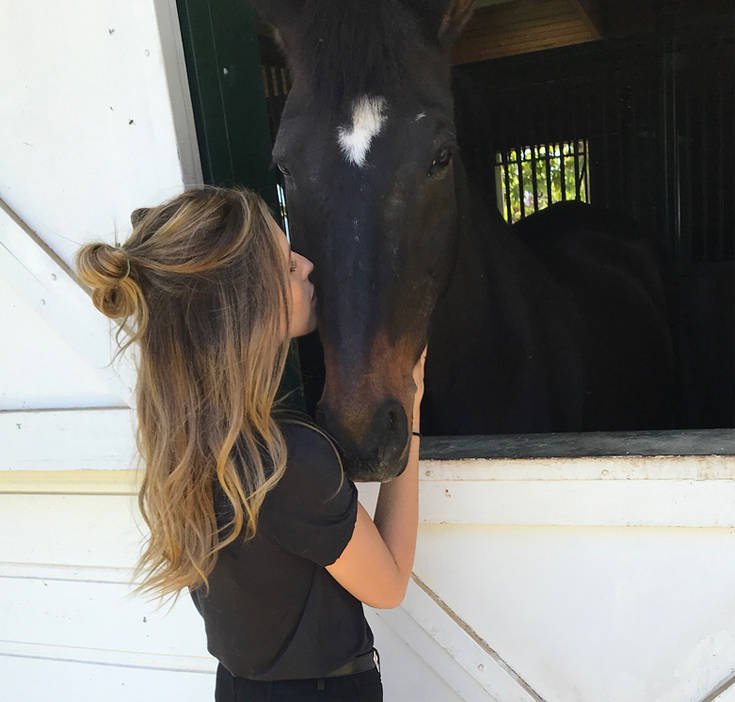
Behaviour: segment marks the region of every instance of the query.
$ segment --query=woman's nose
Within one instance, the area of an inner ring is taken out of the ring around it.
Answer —
[[[314,265],[308,258],[304,257],[306,264],[305,268],[307,277],[313,271],[314,267]]]

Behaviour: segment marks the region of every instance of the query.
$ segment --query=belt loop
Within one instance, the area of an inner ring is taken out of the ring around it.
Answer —
[[[326,682],[325,678],[319,678],[317,681],[317,688],[315,688],[319,691],[324,691]]]
[[[379,674],[381,673],[380,664],[380,655],[377,649],[373,647],[372,652],[373,650],[373,657]]]

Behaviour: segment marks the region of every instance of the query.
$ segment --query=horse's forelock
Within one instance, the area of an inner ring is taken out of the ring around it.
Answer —
[[[297,21],[293,21],[285,33],[285,46],[293,73],[305,81],[308,92],[314,95],[321,107],[342,119],[346,110],[351,110],[355,101],[365,96],[389,95],[399,93],[407,87],[409,78],[407,58],[412,48],[425,41],[424,28],[412,5],[401,0],[341,0],[337,2],[307,0],[303,5]]]

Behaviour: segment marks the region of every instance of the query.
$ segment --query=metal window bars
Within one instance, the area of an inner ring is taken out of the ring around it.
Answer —
[[[589,145],[587,138],[556,143],[511,148],[496,153],[495,171],[498,194],[498,206],[506,221],[513,223],[556,202],[570,200],[590,202]]]

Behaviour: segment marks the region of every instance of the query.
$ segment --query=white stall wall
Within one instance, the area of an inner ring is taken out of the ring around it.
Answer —
[[[63,270],[81,244],[94,239],[117,243],[130,233],[129,215],[137,207],[154,204],[181,191],[185,184],[201,182],[197,145],[174,0],[133,0],[123,3],[106,0],[74,0],[65,3],[0,0],[0,196],[7,209],[0,209],[0,311],[6,332],[0,358],[3,375],[0,384],[0,410],[16,410],[127,405],[130,395],[130,377],[119,383],[106,365],[110,359],[109,327]],[[35,231],[42,246],[35,245],[23,229]],[[59,260],[55,263],[42,248],[44,242]]]
[[[731,530],[717,529],[546,527],[433,526],[422,529],[416,570],[443,600],[508,662],[547,702],[699,702],[735,669],[735,536]]]
[[[735,483],[735,460],[710,458],[698,472],[699,459],[669,459],[633,478],[624,476],[627,459],[599,460],[596,480],[584,461],[556,462],[512,461],[453,462],[447,469],[437,462],[421,464],[421,521],[414,579],[402,606],[394,611],[367,611],[382,655],[386,702],[713,702],[712,693],[722,686],[723,702],[735,674],[735,519],[728,527],[718,526],[724,516],[715,503],[707,510],[708,489],[729,491]],[[0,471],[0,697],[3,701],[105,700],[211,699],[215,661],[206,653],[202,623],[186,593],[169,612],[130,594],[131,568],[145,532],[135,505],[137,475],[131,471]],[[578,502],[592,502],[600,484],[618,489],[593,521]],[[567,506],[529,513],[523,505],[544,496]],[[660,497],[631,510],[637,495],[659,488]],[[701,505],[700,525],[683,526],[697,502]],[[370,509],[376,486],[361,486],[361,498]],[[677,504],[669,511],[667,482],[676,488]],[[469,499],[485,504],[485,510],[467,510]],[[568,477],[554,479],[561,468]],[[65,683],[59,699],[59,680]]]
[[[202,179],[174,0],[72,0],[68,2],[0,0],[0,221],[0,320],[4,329],[0,360],[0,492],[4,501],[0,556],[0,702],[13,702],[47,698],[79,701],[103,699],[168,699],[172,678],[178,687],[171,698],[204,699],[212,692],[208,675],[173,670],[165,655],[157,668],[114,650],[137,602],[127,608],[118,568],[93,570],[84,563],[110,560],[88,554],[117,552],[118,540],[135,529],[129,509],[117,515],[102,511],[109,503],[96,494],[77,512],[67,512],[68,496],[51,491],[34,470],[59,468],[124,469],[133,466],[133,425],[129,411],[131,378],[129,366],[108,367],[111,355],[110,327],[67,271],[78,246],[92,239],[118,243],[130,233],[129,214],[134,208],[155,203]],[[41,511],[31,508],[13,486],[22,470],[24,490],[45,494]],[[93,632],[92,642],[106,652],[88,664],[89,652],[74,647]],[[87,477],[81,481],[104,495],[108,483]],[[113,629],[104,626],[113,612],[126,613]],[[190,627],[198,624],[189,610],[183,617]],[[138,545],[126,540],[132,552]],[[51,564],[66,563],[57,571]],[[32,526],[22,519],[32,515]]]
[[[187,84],[181,54],[174,0],[70,0],[66,2],[0,0],[0,196],[68,263],[81,242],[100,237],[111,242],[130,232],[129,215],[134,208],[153,204],[179,191],[184,183],[201,181]]]

